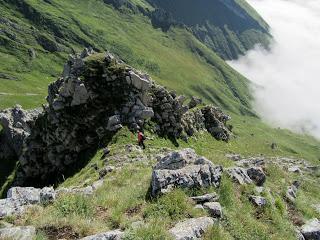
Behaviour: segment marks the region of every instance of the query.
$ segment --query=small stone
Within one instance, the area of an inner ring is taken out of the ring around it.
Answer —
[[[207,209],[211,217],[217,218],[221,218],[222,216],[222,208],[219,202],[206,202],[208,203],[204,203],[204,205],[203,205],[205,209]]]
[[[212,218],[208,217],[201,217],[199,218],[194,218],[186,220],[182,222],[177,223],[174,227],[169,230],[170,234],[171,233],[175,240],[185,240],[200,239],[211,226],[213,226],[214,222]]]
[[[111,231],[94,235],[83,238],[80,240],[119,240],[123,239],[125,233],[120,230],[114,230],[112,231]]]
[[[255,206],[259,207],[263,207],[267,205],[267,201],[266,198],[259,196],[254,196],[253,195],[249,196],[249,198],[250,202],[254,204]]]

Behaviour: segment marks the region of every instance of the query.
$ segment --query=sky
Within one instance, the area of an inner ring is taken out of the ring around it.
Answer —
[[[271,45],[271,50],[267,51],[258,46],[236,61],[229,62],[229,64],[244,75],[253,82],[252,87],[255,99],[254,106],[256,110],[264,120],[276,127],[288,128],[298,132],[306,132],[320,139],[320,0],[247,0],[270,25],[274,41]]]

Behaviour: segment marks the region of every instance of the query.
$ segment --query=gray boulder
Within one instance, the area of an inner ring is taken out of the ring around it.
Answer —
[[[216,218],[221,218],[222,216],[222,208],[219,202],[208,202],[203,205],[205,209],[209,212],[210,216]]]
[[[122,231],[118,230],[113,230],[115,231],[111,231],[94,235],[83,238],[80,240],[119,240],[123,238],[124,237],[124,233]]]
[[[197,156],[193,149],[185,149],[183,150],[169,153],[169,154],[162,158],[154,168],[152,175],[152,181],[151,185],[152,189],[151,194],[155,196],[161,193],[165,193],[176,187],[189,188],[194,188],[214,186],[219,186],[221,179],[222,172],[223,170],[221,166],[216,166],[210,161],[203,157]]]
[[[23,240],[29,240],[33,239],[36,235],[36,231],[34,227],[30,226],[26,227],[20,227],[4,228],[0,229],[0,239]]]
[[[320,240],[320,221],[317,219],[310,219],[306,224],[301,227],[301,232],[305,239],[308,240]]]
[[[174,227],[169,230],[169,231],[174,238],[176,240],[191,240],[200,239],[209,228],[214,225],[214,221],[212,218],[206,217],[201,217],[199,218],[194,218],[186,220],[182,222],[177,223]]]
[[[46,187],[42,189],[39,189],[31,187],[12,187],[14,188],[10,188],[7,194],[7,198],[11,199],[12,200],[20,202],[22,204],[38,204],[42,203],[51,202],[55,199],[55,192],[53,188],[52,187],[50,188]]]

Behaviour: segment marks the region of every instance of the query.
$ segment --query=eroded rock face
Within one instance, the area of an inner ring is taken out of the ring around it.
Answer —
[[[41,109],[29,110],[30,111],[23,110],[21,106],[18,105],[13,108],[4,110],[0,112],[0,124],[3,128],[3,131],[0,142],[2,142],[2,150],[4,157],[11,154],[12,155],[19,156],[21,153],[25,139],[31,134],[31,130],[34,125],[35,121],[41,113],[42,111]],[[6,145],[4,148],[4,143]]]
[[[218,140],[228,141],[231,135],[230,130],[226,127],[226,122],[231,119],[231,117],[223,113],[219,108],[209,105],[196,110],[189,111],[189,106],[184,104],[186,98],[183,96],[179,96],[174,92],[166,90],[165,88],[154,84],[151,89],[151,94],[152,98],[151,105],[155,113],[153,120],[158,124],[156,130],[158,134],[176,138],[185,138],[192,135],[199,130],[207,130],[212,136]],[[194,104],[190,105],[194,107]]]
[[[178,223],[171,229],[169,231],[176,240],[193,240],[200,239],[209,228],[209,227],[213,226],[214,222],[212,218],[206,217],[201,217],[199,218],[194,218],[183,221]]]
[[[147,91],[151,86],[151,81],[148,76],[140,73],[118,60],[109,53],[96,55],[91,59],[93,51],[87,48],[82,54],[71,56],[64,69],[63,76],[49,86],[47,99],[48,104],[44,109],[43,115],[37,119],[34,127],[30,136],[25,142],[24,150],[20,156],[21,170],[18,174],[17,185],[25,184],[26,180],[39,179],[47,182],[49,177],[56,178],[58,174],[62,174],[71,165],[78,161],[79,156],[83,155],[103,138],[109,135],[126,125],[133,129],[141,128],[145,120],[153,116],[153,111],[148,105]]]
[[[152,185],[152,197],[162,193],[165,193],[176,187],[187,188],[196,188],[214,186],[219,186],[221,179],[222,172],[223,170],[221,166],[217,166],[207,159],[206,158],[197,156],[193,149],[185,149],[180,151],[172,152],[167,155],[160,160],[153,170],[151,187]]]

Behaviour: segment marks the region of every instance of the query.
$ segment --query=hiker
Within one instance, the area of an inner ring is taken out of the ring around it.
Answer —
[[[145,138],[146,139],[143,133],[142,132],[138,130],[138,145],[144,149],[146,148],[144,142]]]

